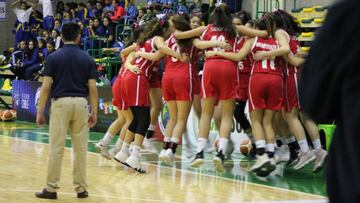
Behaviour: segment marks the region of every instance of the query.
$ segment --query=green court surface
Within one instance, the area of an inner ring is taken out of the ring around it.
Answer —
[[[189,167],[190,160],[180,154],[182,150],[178,150],[176,161],[176,167],[183,170],[196,172],[200,174],[204,174],[212,176],[217,176],[238,181],[242,181],[260,184],[280,188],[303,192],[317,195],[326,196],[325,180],[323,172],[316,174],[312,173],[312,164],[299,171],[297,171],[287,168],[283,165],[279,165],[274,173],[270,176],[266,178],[261,178],[247,172],[249,170],[251,163],[240,154],[233,154],[231,159],[226,161],[226,171],[222,173],[218,173],[215,171],[211,161],[212,155],[207,153],[206,158],[206,164],[200,169],[196,169]],[[44,143],[48,143],[48,129],[39,129],[34,123],[22,122],[0,122],[0,136],[7,136],[20,139],[24,139]],[[103,133],[91,132],[89,137],[88,150],[91,152],[95,152],[94,144],[103,136]],[[157,159],[157,155],[144,152],[142,160],[156,165],[160,164]],[[71,143],[70,138],[67,138],[66,145],[67,147],[71,147]],[[161,147],[161,142],[157,144],[159,150]],[[116,140],[114,138],[112,144],[114,144]],[[162,165],[161,167],[167,167]]]

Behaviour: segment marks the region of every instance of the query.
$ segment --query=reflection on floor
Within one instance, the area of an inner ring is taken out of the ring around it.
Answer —
[[[147,153],[143,154],[143,161],[147,163],[149,173],[144,176],[140,176],[133,173],[126,175],[127,171],[119,170],[115,162],[102,159],[97,154],[92,155],[94,164],[90,169],[98,171],[111,168],[111,173],[116,172],[115,176],[123,180],[125,175],[125,179],[137,177],[138,182],[133,184],[141,185],[142,179],[146,179],[150,184],[165,184],[160,181],[175,181],[181,189],[183,184],[187,185],[187,178],[198,181],[204,180],[201,185],[206,187],[208,182],[214,190],[220,190],[215,183],[221,183],[232,191],[226,191],[222,194],[215,193],[214,197],[193,199],[196,202],[209,202],[211,198],[215,202],[219,201],[230,202],[238,200],[248,201],[257,200],[309,200],[324,199],[320,196],[326,196],[325,191],[325,183],[323,173],[313,175],[311,166],[299,171],[286,168],[282,165],[278,166],[275,173],[267,178],[261,178],[247,172],[252,164],[239,154],[233,154],[232,160],[226,161],[226,171],[223,173],[216,173],[211,162],[212,154],[206,154],[206,164],[200,169],[194,169],[189,166],[189,160],[179,152],[174,168],[169,168],[158,163],[156,155]],[[0,145],[12,145],[11,150],[16,150],[25,151],[30,142],[24,143],[18,141],[14,142],[12,138],[35,141],[34,153],[43,160],[47,160],[47,145],[35,143],[48,143],[48,129],[39,129],[32,123],[22,122],[8,123],[0,122],[0,141]],[[89,151],[94,152],[93,144],[104,135],[100,133],[91,133],[89,140]],[[206,193],[208,196],[209,190],[203,191],[202,188],[196,188],[190,193],[199,192],[197,195]],[[177,197],[176,201],[190,201],[183,197],[187,195],[182,191],[183,196]],[[38,180],[40,187],[44,181],[44,175]],[[163,180],[151,179],[159,176],[168,177]],[[42,174],[46,172],[46,164],[40,169]],[[114,199],[121,200],[117,197],[118,191],[114,190]],[[70,139],[67,139],[66,146],[71,147]],[[164,191],[158,191],[163,198]],[[20,143],[24,145],[15,147]],[[111,179],[111,181],[116,181],[116,179]],[[249,193],[249,188],[253,189]],[[254,199],[254,195],[259,197]],[[166,199],[160,198],[166,202]],[[150,199],[146,198],[145,202]],[[35,190],[40,188],[32,188]],[[25,153],[20,156],[25,156]]]

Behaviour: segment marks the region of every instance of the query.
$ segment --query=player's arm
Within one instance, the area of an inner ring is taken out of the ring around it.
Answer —
[[[166,45],[164,39],[161,37],[156,37],[155,40],[155,45],[159,51],[163,54],[165,54],[171,56],[180,60],[181,60],[181,53],[179,53],[173,50]]]
[[[253,39],[247,39],[240,51],[236,53],[232,52],[214,51],[209,51],[205,53],[206,57],[209,57],[217,55],[236,62],[243,60],[251,51],[252,43],[253,45],[254,41]]]
[[[117,48],[102,48],[102,51],[105,52],[117,52],[121,49]]]
[[[125,62],[125,68],[135,74],[141,73],[140,72],[140,70],[138,66],[131,64],[133,60],[134,62],[135,58],[135,52],[131,52],[128,56]]]
[[[206,30],[206,26],[202,26],[198,27],[198,28],[182,32],[178,31],[176,31],[174,32],[174,36],[178,39],[187,39],[195,37],[201,36],[202,33]]]
[[[215,41],[203,41],[198,38],[195,38],[193,41],[193,46],[194,46],[199,49],[203,49],[202,50],[214,47],[219,47],[225,49],[232,49],[232,46],[229,44],[225,42]]]
[[[258,60],[256,61],[267,59],[278,56],[284,56],[289,54],[290,52],[290,46],[289,46],[287,34],[282,30],[278,30],[277,32],[276,30],[275,36],[276,40],[277,40],[280,47],[277,49],[270,51],[263,52],[259,52],[254,55],[254,60]]]
[[[123,49],[120,54],[122,59],[123,58],[124,58],[131,53],[131,52],[136,51],[136,50],[138,46],[135,42],[134,44]]]
[[[256,37],[256,36],[264,38],[267,38],[269,35],[267,31],[262,30],[258,30],[251,28],[248,27],[243,25],[237,25],[236,28],[240,34],[251,37]]]
[[[165,56],[166,55],[159,51],[157,51],[154,53],[150,53],[142,51],[137,51],[135,54],[135,56],[136,58],[141,57],[151,61],[157,61],[161,59],[161,58]]]
[[[290,64],[296,67],[300,67],[305,61],[305,59],[294,55],[290,53],[291,54],[289,54],[286,56],[284,56],[285,60]]]

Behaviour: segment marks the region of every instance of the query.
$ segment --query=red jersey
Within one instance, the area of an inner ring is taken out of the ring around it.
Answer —
[[[193,68],[192,69],[194,74],[198,75],[199,73],[199,63],[201,50],[200,50],[193,46],[191,50],[190,58],[192,65]]]
[[[282,65],[283,61],[282,57],[275,57],[275,59],[266,59],[259,61],[255,61],[253,64],[251,74],[258,73],[268,73],[282,75],[283,70],[282,69]],[[252,54],[256,54],[259,51],[271,51],[279,48],[279,46],[277,42],[274,38],[270,37],[271,38],[262,38],[256,37],[252,49]]]
[[[235,46],[237,42],[237,37],[233,38],[228,38],[226,32],[224,32],[222,28],[216,27],[212,24],[209,24],[201,37],[201,40],[208,41],[216,41],[227,42],[232,46],[232,50],[226,50],[218,47],[208,48],[207,51],[215,51],[234,52],[235,50]],[[211,57],[206,58],[208,59],[224,59],[223,57],[219,56],[213,56]]]
[[[239,73],[250,73],[251,71],[253,62],[252,55],[250,52],[243,60],[238,62]],[[243,46],[246,41],[246,38],[242,37],[238,40],[238,41],[235,48],[235,52],[239,52]]]
[[[296,55],[296,54],[301,52],[301,48],[300,43],[296,37],[297,36],[289,36],[289,44],[291,52],[291,54]],[[297,73],[297,67],[294,66],[290,64],[288,64],[287,67],[287,73],[288,75],[291,74]]]
[[[138,73],[142,76],[144,76],[148,79],[150,76],[152,72],[152,69],[155,63],[154,61],[151,61],[142,57],[141,57],[134,59],[132,62],[133,65],[137,65],[139,68],[140,69],[140,73]],[[153,38],[149,39],[140,47],[138,47],[136,51],[141,51],[150,53],[154,53],[156,50],[154,46],[154,42],[155,38],[154,36]]]
[[[165,76],[169,79],[174,78],[191,78],[191,74],[193,74],[192,69],[192,64],[190,63],[185,63],[178,60],[178,59],[168,55],[166,58],[165,70],[164,75]],[[172,34],[166,41],[167,46],[176,52],[180,53],[180,48],[176,41],[176,38]],[[190,47],[187,54],[190,55],[191,49]]]
[[[118,74],[118,78],[121,78],[124,74],[126,71],[125,64],[127,57],[125,56],[122,60],[122,65]]]

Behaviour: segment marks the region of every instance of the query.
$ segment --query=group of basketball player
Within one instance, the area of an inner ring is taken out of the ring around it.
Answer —
[[[202,26],[200,17],[181,15],[167,16],[162,19],[153,19],[135,30],[125,49],[121,53],[123,66],[113,86],[114,104],[118,110],[118,118],[112,123],[104,137],[95,146],[99,149],[102,156],[109,159],[113,158],[122,164],[141,172],[145,172],[140,161],[140,148],[149,142],[155,129],[156,121],[162,107],[162,98],[166,102],[169,112],[170,118],[166,126],[163,148],[159,154],[159,160],[168,165],[173,165],[177,146],[186,130],[187,120],[192,106],[199,119],[199,134],[196,154],[191,163],[191,167],[200,167],[204,162],[204,151],[207,146],[211,120],[214,118],[218,128],[219,136],[217,151],[213,161],[216,171],[223,171],[225,155],[228,145],[234,117],[239,122],[245,133],[252,137],[257,160],[250,170],[260,176],[267,176],[276,168],[276,164],[285,160],[297,170],[310,163],[314,163],[313,171],[318,172],[324,165],[328,153],[321,146],[316,124],[301,112],[297,91],[297,84],[301,65],[304,61],[296,35],[299,31],[299,27],[291,15],[281,10],[264,14],[260,20],[244,22],[239,18],[231,15],[225,4],[219,4],[212,13],[210,25]],[[281,144],[276,142],[275,134],[280,136],[283,142],[281,147],[290,150],[289,159],[274,158],[275,151]],[[165,69],[161,82],[157,71],[158,61],[165,58]],[[113,150],[107,150],[111,140],[120,130],[120,136]],[[247,101],[249,107],[251,126],[244,112]],[[199,69],[199,58],[206,58],[201,72]],[[312,148],[306,139],[305,128],[311,139]],[[133,147],[129,151],[129,146],[133,141]]]

